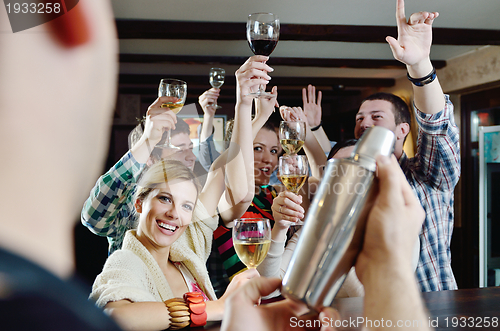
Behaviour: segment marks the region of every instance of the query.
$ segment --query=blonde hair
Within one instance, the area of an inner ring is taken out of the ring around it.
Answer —
[[[201,189],[201,186],[195,174],[180,161],[168,159],[156,162],[150,167],[145,172],[137,185],[136,191],[134,195],[134,202],[138,199],[143,200],[154,190],[161,184],[174,180],[184,180],[193,183],[196,189],[198,197]]]

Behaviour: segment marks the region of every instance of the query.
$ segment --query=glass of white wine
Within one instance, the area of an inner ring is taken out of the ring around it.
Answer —
[[[284,155],[279,158],[279,163],[278,174],[281,181],[283,183],[287,190],[297,194],[306,181],[308,174],[308,163],[307,159],[305,155],[296,155]]]
[[[300,190],[305,183],[308,175],[308,163],[307,159],[305,155],[296,155],[298,154],[287,155],[285,154],[279,158],[278,172],[278,176],[280,180],[288,191],[298,194]],[[304,223],[299,221],[292,225],[301,225]]]
[[[281,121],[279,129],[279,136],[280,142],[287,155],[293,155],[298,153],[301,149],[304,144],[306,136],[306,127],[305,122],[299,121]]]
[[[185,102],[187,95],[187,83],[181,80],[169,78],[164,78],[166,79],[161,79],[158,91],[158,97],[165,97],[165,101],[161,105],[162,108],[167,108],[171,110],[176,114],[181,110]],[[163,145],[159,146],[174,149],[178,149],[178,147],[170,144],[170,129],[167,133],[165,141]]]
[[[271,241],[271,227],[269,219],[261,218],[242,218],[236,220],[232,232],[233,244],[236,252],[240,260],[249,268],[257,268],[265,258],[269,250]]]
[[[210,69],[209,76],[209,81],[212,87],[220,89],[220,88],[224,83],[225,74],[225,70],[222,68],[215,68],[215,67]],[[208,104],[218,109],[222,108],[221,106],[217,105],[216,101],[214,104]]]

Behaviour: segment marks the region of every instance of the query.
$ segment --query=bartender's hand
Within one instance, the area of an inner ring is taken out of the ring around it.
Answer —
[[[267,331],[296,330],[295,331],[305,330],[306,320],[311,319],[318,319],[318,316],[304,315],[308,310],[304,304],[295,302],[288,299],[273,303],[264,305],[258,305],[261,296],[268,295],[281,286],[281,280],[277,278],[270,278],[258,277],[252,279],[232,294],[226,301],[226,307],[222,321],[221,330],[234,331],[248,331],[252,330]],[[320,331],[331,331],[336,329],[333,326],[336,320],[340,317],[337,311],[332,308],[326,308],[319,316],[322,326]]]

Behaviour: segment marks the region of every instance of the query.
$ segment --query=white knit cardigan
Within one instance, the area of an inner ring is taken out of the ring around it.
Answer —
[[[97,306],[102,308],[109,302],[127,299],[133,302],[148,302],[152,301],[161,302],[174,297],[168,282],[155,259],[136,237],[136,230],[129,230],[125,235],[124,241],[121,249],[114,252],[107,260],[102,271],[96,278],[89,298],[95,301]],[[213,232],[218,226],[218,217],[210,217],[202,203],[198,200],[193,216],[193,221],[171,247],[169,259],[174,262],[180,262],[184,264],[210,300],[217,299],[210,281],[206,267],[206,262],[211,250]]]

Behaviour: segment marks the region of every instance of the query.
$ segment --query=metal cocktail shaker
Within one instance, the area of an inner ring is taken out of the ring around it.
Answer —
[[[350,158],[329,160],[317,192],[307,213],[302,232],[282,282],[282,294],[286,297],[302,301],[312,308],[319,311],[323,307],[331,305],[347,274],[353,265],[362,246],[366,219],[373,203],[376,157],[381,154],[389,156],[393,153],[395,137],[393,132],[382,127],[374,126],[366,130],[353,151]]]

